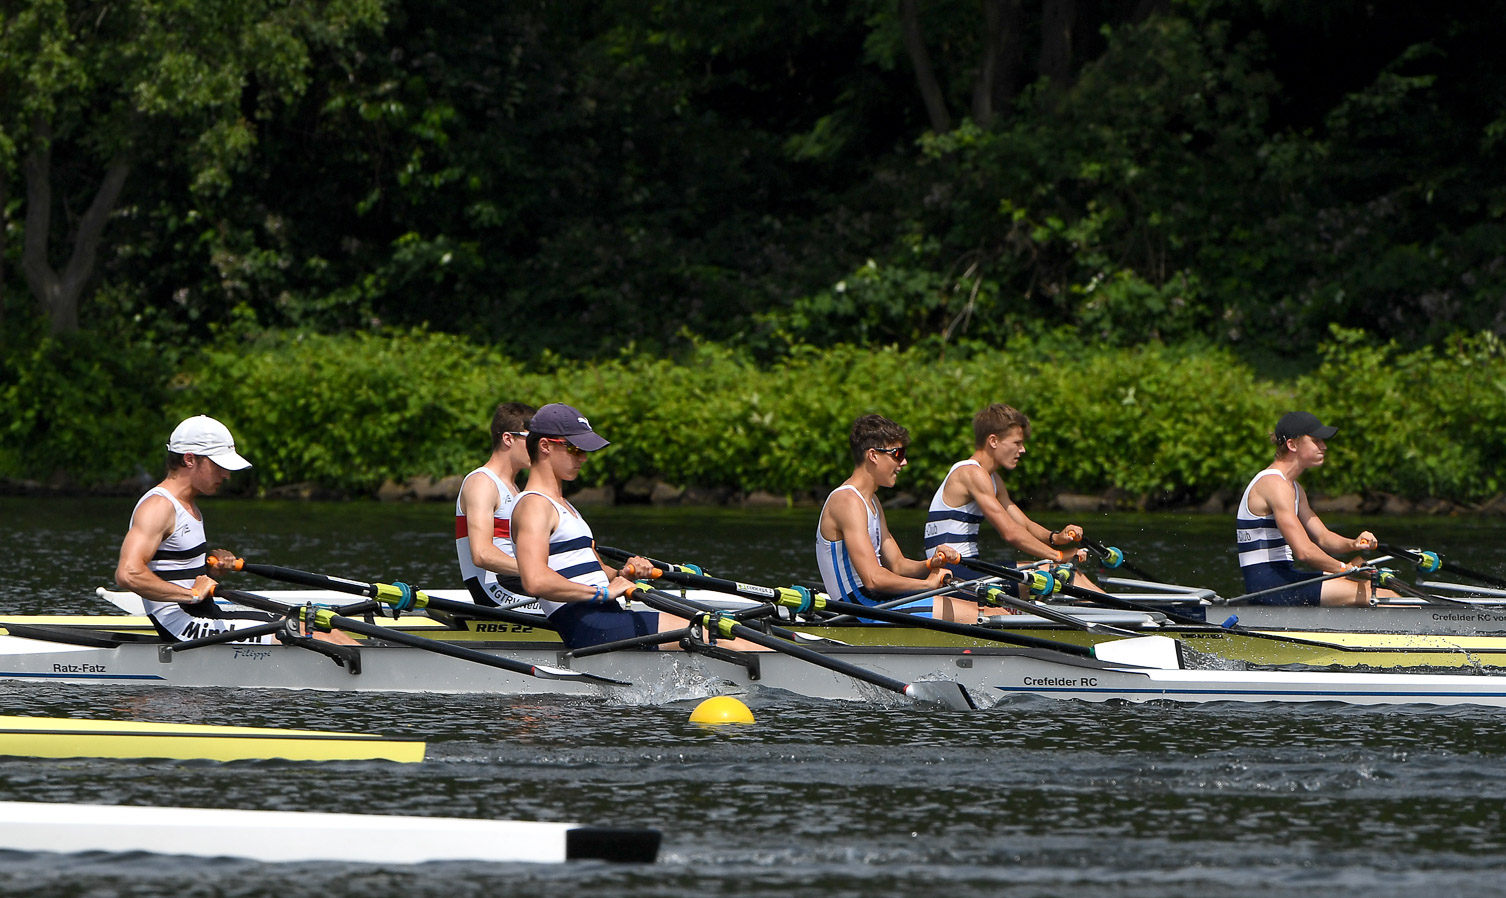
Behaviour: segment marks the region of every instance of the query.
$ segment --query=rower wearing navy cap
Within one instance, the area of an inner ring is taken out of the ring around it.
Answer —
[[[181,421],[167,441],[166,478],[139,499],[120,551],[115,577],[117,584],[140,595],[148,616],[161,635],[175,641],[193,639],[263,624],[276,619],[261,611],[221,609],[210,597],[215,582],[207,563],[211,554],[219,563],[230,563],[236,556],[223,549],[208,551],[202,513],[196,503],[197,497],[215,494],[231,473],[251,467],[251,463],[237,452],[232,434],[222,422],[199,414]],[[338,631],[310,634],[319,640],[354,645],[352,638]],[[270,634],[246,641],[271,644],[276,639]]]
[[[1270,437],[1276,453],[1274,461],[1251,480],[1238,505],[1236,528],[1238,555],[1246,591],[1254,592],[1312,580],[1319,575],[1295,569],[1294,560],[1326,573],[1338,573],[1354,566],[1334,557],[1339,554],[1376,549],[1378,539],[1368,530],[1351,539],[1330,531],[1311,508],[1306,494],[1297,481],[1304,472],[1325,463],[1326,441],[1336,435],[1337,428],[1325,425],[1312,413],[1297,411],[1282,415]],[[1369,605],[1373,596],[1396,597],[1392,590],[1375,590],[1368,579],[1337,578],[1319,582],[1308,582],[1252,601],[1259,604],[1290,605]]]
[[[951,575],[945,565],[961,560],[956,550],[942,546],[929,561],[907,559],[890,533],[876,492],[879,487],[893,487],[907,462],[908,430],[884,416],[872,414],[857,418],[849,433],[849,447],[854,465],[853,474],[828,496],[819,517],[816,545],[817,562],[827,594],[836,599],[873,606],[905,594],[941,587]]]
[[[609,445],[577,409],[559,402],[540,407],[529,423],[526,444],[531,467],[525,488],[512,507],[510,529],[523,591],[535,597],[569,649],[577,648],[657,632],[657,613],[627,611],[616,601],[634,584],[604,564],[595,550],[592,530],[577,510],[563,497],[563,484],[576,479],[586,455]],[[646,558],[632,557],[627,564],[644,573],[653,567]]]

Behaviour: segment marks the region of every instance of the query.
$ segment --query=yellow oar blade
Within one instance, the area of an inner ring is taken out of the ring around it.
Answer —
[[[427,745],[421,740],[392,739],[370,734],[350,734],[288,729],[34,717],[0,716],[0,755],[54,758],[135,758],[202,759],[220,761],[275,759],[302,761],[357,760],[385,760],[408,763],[422,762]]]

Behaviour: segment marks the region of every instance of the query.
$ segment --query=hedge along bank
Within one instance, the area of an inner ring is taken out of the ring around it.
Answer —
[[[1376,491],[1478,502],[1497,495],[1506,430],[1506,352],[1488,334],[1406,354],[1349,331],[1336,332],[1315,372],[1287,381],[1264,380],[1224,350],[1149,345],[1131,349],[1095,349],[1074,341],[1026,342],[943,357],[918,349],[800,348],[776,364],[762,366],[726,347],[702,343],[681,359],[660,358],[641,350],[595,363],[552,361],[528,368],[456,336],[419,332],[338,336],[270,334],[253,343],[210,346],[174,374],[160,412],[114,416],[109,395],[61,397],[66,415],[29,407],[30,432],[6,431],[0,477],[47,477],[26,462],[48,454],[82,483],[129,476],[73,449],[90,444],[93,426],[128,429],[116,439],[149,448],[139,464],[154,474],[161,439],[179,417],[212,409],[236,434],[261,489],[308,481],[351,494],[371,494],[383,481],[464,473],[485,458],[490,410],[499,400],[564,401],[583,409],[614,443],[583,469],[582,484],[623,483],[638,475],[679,484],[792,494],[833,487],[847,475],[846,430],[860,413],[882,412],[909,427],[914,443],[902,484],[923,493],[971,449],[970,416],[989,401],[1008,401],[1030,414],[1035,429],[1026,458],[1009,483],[1021,495],[1116,490],[1162,502],[1196,502],[1221,490],[1236,491],[1270,458],[1266,435],[1281,411],[1309,407],[1341,428],[1331,457],[1310,486],[1317,493]],[[22,401],[12,388],[2,395],[10,406]]]

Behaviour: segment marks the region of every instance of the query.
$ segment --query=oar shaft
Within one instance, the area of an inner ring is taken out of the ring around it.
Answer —
[[[533,665],[409,634],[396,629],[383,627],[335,614],[331,619],[332,624],[346,631],[422,649],[443,655],[530,676],[536,675]],[[286,615],[296,613],[299,609],[252,594],[234,590],[218,591],[218,594],[235,602],[263,610]]]
[[[782,640],[741,624],[732,623],[728,629],[728,635],[783,653],[815,665],[906,696],[910,695],[910,684],[888,676],[856,666],[795,644]],[[658,610],[691,619],[716,614],[714,610],[655,589],[635,589],[631,594]]]
[[[372,598],[381,597],[381,585],[320,574],[281,566],[249,562],[238,558],[232,568],[276,580]],[[415,607],[424,607],[447,613],[520,624],[551,630],[556,628],[542,615],[534,615],[465,602],[460,602],[433,597],[419,590],[413,590],[419,599]]]
[[[1496,576],[1468,569],[1451,562],[1445,562],[1442,567],[1479,582],[1506,589],[1506,580]],[[1377,548],[1381,551],[1400,556],[1412,563],[1416,564],[1421,561],[1421,557],[1416,553],[1409,550],[1397,548],[1386,544],[1380,544]]]
[[[831,599],[828,607],[880,621],[1019,646],[1057,651],[1089,658],[1095,657],[1093,651],[1088,647],[1018,634],[1008,633],[979,626],[947,621]]]

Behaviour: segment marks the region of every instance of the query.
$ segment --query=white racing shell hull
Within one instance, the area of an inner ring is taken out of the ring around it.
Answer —
[[[556,645],[512,643],[497,649],[474,643],[469,646],[519,661],[598,674],[633,684],[621,687],[531,677],[406,647],[368,644],[362,648],[362,672],[353,675],[322,656],[297,647],[224,645],[174,653],[152,643],[130,643],[109,648],[73,645],[7,635],[0,637],[0,679],[91,685],[310,689],[352,691],[592,695],[632,702],[655,702],[769,688],[820,699],[901,701],[890,692],[773,651],[741,654],[750,664],[678,651],[622,651],[571,659]],[[984,706],[1007,696],[1029,695],[1093,701],[1266,702],[1319,702],[1506,706],[1506,676],[1472,675],[1144,669],[1115,666],[1036,649],[853,646],[823,648],[828,655],[907,682],[956,680]]]

